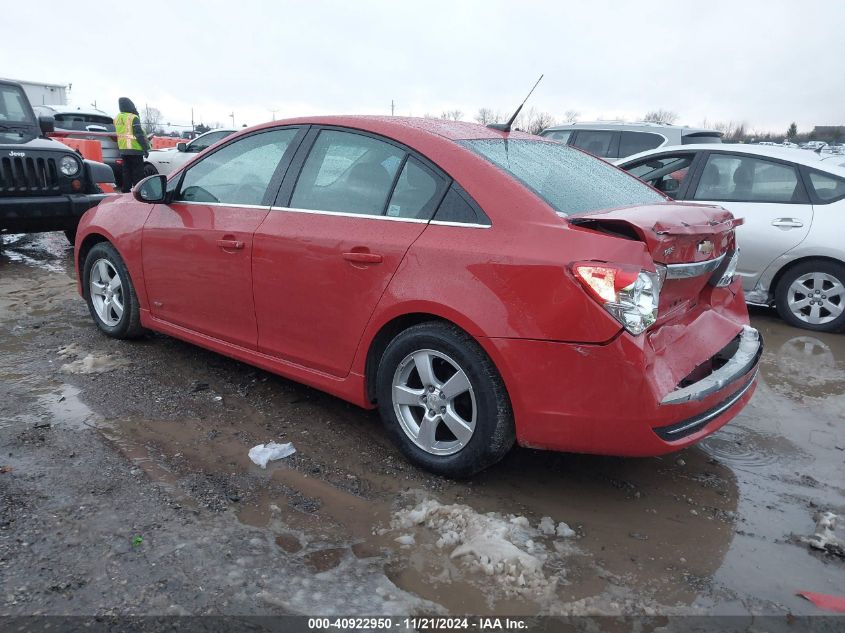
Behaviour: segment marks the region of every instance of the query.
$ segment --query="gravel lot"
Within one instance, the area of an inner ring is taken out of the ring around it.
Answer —
[[[811,614],[820,612],[796,591],[845,592],[845,559],[835,553],[813,549],[801,538],[813,535],[819,512],[845,515],[845,343],[842,335],[815,334],[787,327],[768,310],[754,310],[751,319],[767,340],[761,382],[751,404],[734,422],[696,447],[674,455],[650,459],[616,459],[515,449],[501,464],[468,482],[445,481],[409,466],[383,436],[377,415],[284,379],[157,334],[132,343],[110,340],[98,332],[75,288],[71,250],[60,233],[31,236],[2,236],[0,251],[0,614],[432,614],[436,613],[565,614]],[[248,461],[249,447],[270,441],[295,443],[296,454],[263,470]],[[521,550],[519,565],[497,567],[497,553],[512,546]]]

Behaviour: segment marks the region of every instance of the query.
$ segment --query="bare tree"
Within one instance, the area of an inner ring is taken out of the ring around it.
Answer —
[[[555,121],[554,117],[547,112],[541,112],[532,107],[528,112],[520,117],[519,128],[520,129],[531,134],[538,134],[545,129],[554,125]]]
[[[458,109],[443,111],[440,117],[442,119],[455,121],[459,121],[462,119],[463,113],[462,111]]]
[[[159,134],[163,131],[161,127],[162,117],[161,111],[154,107],[145,106],[141,116],[142,126],[147,134]]]
[[[677,120],[678,116],[677,112],[661,109],[647,112],[643,118],[644,121],[649,122],[665,124],[672,124]]]
[[[491,109],[489,108],[483,107],[478,110],[478,112],[475,117],[475,120],[479,123],[483,125],[487,125],[491,123],[495,123],[499,122],[499,114]]]
[[[564,119],[567,124],[573,124],[577,122],[580,116],[580,112],[573,109],[571,109],[566,111],[564,115]]]

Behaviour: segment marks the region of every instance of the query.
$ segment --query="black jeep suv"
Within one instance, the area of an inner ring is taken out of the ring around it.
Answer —
[[[111,167],[102,163],[86,160],[67,146],[45,136],[53,130],[53,118],[46,116],[37,118],[20,84],[0,80],[0,232],[38,232],[63,230],[72,243],[80,217],[86,210],[96,205],[106,195],[99,183],[115,183]]]

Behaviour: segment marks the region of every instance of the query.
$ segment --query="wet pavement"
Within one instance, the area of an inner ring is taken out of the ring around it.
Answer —
[[[71,249],[60,233],[31,236],[3,236],[0,251],[0,613],[317,614],[497,613],[502,614],[820,614],[797,590],[845,594],[845,559],[810,547],[801,538],[812,535],[820,511],[845,515],[845,336],[813,333],[788,327],[770,310],[753,309],[752,321],[767,340],[759,385],[750,405],[730,424],[694,448],[661,458],[620,459],[514,449],[503,462],[470,481],[456,482],[432,476],[407,464],[382,433],[377,415],[289,381],[164,336],[151,335],[137,342],[117,342],[99,334],[75,288]],[[262,470],[247,458],[249,447],[269,441],[294,443],[297,453]]]

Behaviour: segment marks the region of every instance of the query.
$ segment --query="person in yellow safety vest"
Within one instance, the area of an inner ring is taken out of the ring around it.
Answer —
[[[118,146],[122,161],[122,171],[121,186],[124,193],[130,192],[133,186],[144,178],[144,159],[148,156],[149,148],[149,142],[144,134],[139,115],[137,110],[130,98],[122,97],[118,100],[120,112],[114,120],[116,129]]]

